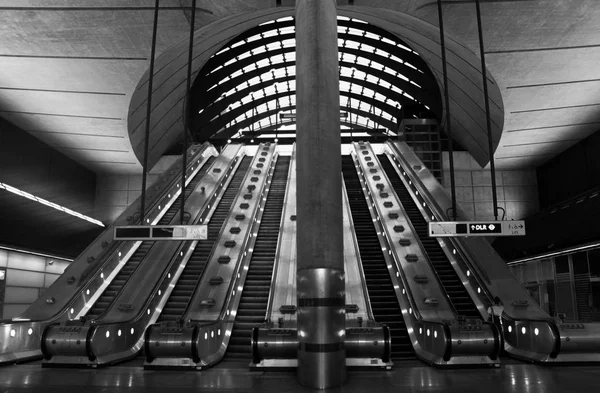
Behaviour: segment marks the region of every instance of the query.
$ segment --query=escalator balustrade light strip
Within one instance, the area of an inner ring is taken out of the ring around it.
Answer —
[[[38,197],[14,187],[4,183],[0,182],[0,188],[17,195],[24,197],[33,201],[53,208],[96,225],[102,227],[106,226],[100,221],[67,208],[57,204],[48,201],[42,198]]]

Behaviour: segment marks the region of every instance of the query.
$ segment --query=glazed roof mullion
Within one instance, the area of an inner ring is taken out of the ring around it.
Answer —
[[[272,37],[264,38],[263,40],[250,42],[235,48],[229,50],[208,60],[205,67],[206,73],[205,75],[211,74],[212,71],[219,66],[243,54],[254,50],[260,47],[268,46],[291,38],[295,38],[295,34],[287,34],[283,35],[277,35]],[[280,49],[279,44],[276,49]]]
[[[393,100],[402,104],[403,105],[406,103],[413,104],[417,101],[412,100],[407,97],[392,90],[384,88],[382,86],[371,83],[366,81],[348,77],[340,76],[340,81],[353,82],[351,83],[357,85],[363,88],[367,88],[374,91],[378,92],[385,96],[391,96]]]
[[[390,58],[378,55],[371,54],[369,58],[365,56],[366,53],[361,51],[357,49],[347,48],[340,48],[340,52],[347,53],[354,56],[359,57],[365,58],[368,60],[376,62],[390,69],[395,70],[410,79],[416,81],[425,80],[428,78],[427,75],[422,74],[402,63],[400,63]]]
[[[272,79],[243,89],[223,99],[213,101],[213,103],[207,106],[203,112],[199,116],[199,117],[213,118],[210,116],[214,116],[214,113],[219,113],[221,112],[234,103],[242,100],[242,98],[252,95],[253,93],[257,93],[274,84],[284,82],[295,77],[296,76],[286,76],[275,79]],[[268,95],[265,97],[269,97],[272,95]]]
[[[242,59],[222,68],[206,77],[206,83],[203,85],[207,90],[238,70],[267,59],[294,51],[293,47],[268,51]],[[269,66],[269,69],[273,66]]]
[[[247,128],[261,120],[265,119],[279,112],[284,111],[295,109],[295,106],[288,106],[286,107],[282,107],[270,110],[270,111],[255,115],[254,117],[248,119],[238,123],[234,126],[237,130],[241,130]],[[260,129],[255,129],[255,132],[259,133]],[[216,134],[218,135],[221,131]],[[232,134],[233,135],[236,133]]]
[[[239,107],[227,112],[223,114],[217,119],[207,124],[202,128],[201,135],[207,133],[210,135],[224,127],[239,116],[251,110],[264,102],[267,102],[275,98],[283,97],[292,93],[286,91],[252,100],[252,101]],[[262,114],[257,114],[252,117],[256,118]]]
[[[239,89],[240,86],[247,85],[247,81],[259,76],[263,76],[273,69],[277,70],[295,66],[295,62],[288,62],[286,63],[281,63],[276,65],[272,65],[254,70],[248,73],[240,75],[237,77],[227,81],[218,87],[207,92],[207,97],[210,97],[212,102],[216,102],[222,95],[238,87],[238,92],[249,89],[245,86]],[[278,79],[265,79],[265,81],[271,80],[274,81]],[[211,94],[215,90],[215,92]]]
[[[411,96],[416,96],[418,97],[422,95],[423,91],[415,86],[404,80],[382,71],[373,70],[373,69],[366,66],[353,63],[339,62],[346,68],[355,68],[367,74],[370,74],[382,80],[387,82],[393,86],[397,87],[404,91],[408,91]],[[356,77],[352,79],[356,81],[361,81],[362,79]],[[357,82],[350,82],[353,83],[360,84]],[[369,72],[365,72],[365,70],[369,70]],[[426,94],[424,98],[427,98]],[[387,88],[386,88],[388,90],[392,90]],[[343,74],[340,76],[344,76]]]

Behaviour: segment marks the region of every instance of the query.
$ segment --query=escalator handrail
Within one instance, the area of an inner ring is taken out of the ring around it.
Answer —
[[[425,248],[422,243],[410,219],[409,218],[405,208],[402,204],[389,178],[383,169],[378,157],[376,154],[374,158],[379,162],[379,167],[382,168],[381,174],[387,182],[391,189],[395,194],[400,207],[413,235],[414,240],[416,241],[436,281],[438,288],[443,295],[445,295],[448,305],[455,317],[459,315],[450,299],[450,298],[445,289],[436,270],[430,260]],[[400,276],[404,276],[404,270],[402,269],[402,265],[398,258],[397,252],[392,252],[391,256],[399,272],[402,272]],[[395,246],[389,244],[389,235],[384,237],[387,244],[388,250],[395,250]],[[379,216],[380,217],[384,217],[384,213],[379,210],[379,205],[376,203],[374,208]],[[360,166],[360,162],[357,158],[357,154],[353,150],[352,156]],[[383,233],[387,233],[386,227],[381,222],[381,229]],[[413,299],[413,310],[417,310],[419,309]],[[365,188],[369,189],[369,185],[365,184]],[[408,280],[404,280],[404,284],[408,284]],[[406,286],[407,292],[411,292],[408,290],[409,286]],[[419,312],[419,319],[421,317]],[[434,321],[427,321],[428,323]]]
[[[175,249],[159,278],[155,283],[154,287],[150,293],[150,295],[139,309],[140,310],[134,317],[127,321],[103,323],[102,320],[103,315],[102,315],[95,319],[99,322],[93,324],[92,330],[96,330],[99,326],[119,325],[139,322],[138,321],[145,315],[145,310],[148,309],[148,305],[152,302],[155,295],[167,276],[173,264],[176,263],[178,256],[188,245],[195,241],[189,240],[181,240]],[[190,225],[197,225],[199,220],[202,215],[208,208],[206,207],[211,199],[207,199],[204,203],[205,204],[198,209],[198,212]],[[112,303],[103,314],[105,314],[113,307]],[[205,175],[215,163],[214,161],[211,166],[206,170]],[[129,283],[129,279],[123,286],[123,288]],[[174,215],[173,220],[177,220],[177,215]],[[186,260],[184,259],[179,263],[182,263]],[[200,186],[199,182],[196,188]],[[191,177],[190,182],[194,179]],[[152,248],[147,252],[150,253]],[[145,259],[148,254],[146,254]]]
[[[155,251],[156,242],[150,247],[137,267],[130,275],[122,286],[121,291],[124,290],[133,278],[139,267],[141,267],[143,262],[154,249]],[[94,324],[91,330],[95,330],[99,325],[104,325],[101,321],[104,317],[112,308],[119,295],[120,290],[119,292],[104,311],[96,318],[93,319],[99,322]],[[202,168],[207,164],[210,159],[209,157],[198,169],[198,171],[195,176],[189,176],[186,180],[186,188],[190,185],[196,176],[200,176],[204,177],[208,172],[215,162],[210,165],[203,174],[200,173]],[[168,271],[170,266],[177,257],[178,254],[183,247],[185,241],[181,241],[169,260],[170,262],[165,266],[164,275]],[[194,220],[196,223],[204,210],[204,206],[200,207],[197,215]],[[161,277],[154,286],[158,287],[164,278],[161,273]],[[177,214],[171,219],[171,222],[178,220]],[[202,184],[199,182],[192,192]],[[172,203],[174,204],[180,199],[178,198]],[[185,196],[186,189],[182,191]],[[181,208],[177,207],[177,212]],[[113,325],[115,323],[109,323],[109,325]],[[170,226],[175,224],[166,224]],[[134,320],[138,319],[137,315]],[[154,294],[154,290],[150,293]],[[150,296],[150,302],[152,297]]]
[[[400,198],[386,172],[382,170],[382,172],[391,188],[393,190],[397,197],[404,214],[404,216],[414,236],[414,240],[418,243],[420,249],[432,272],[439,289],[445,296],[449,306],[456,318],[460,315],[456,309],[454,304],[450,296],[446,290],[440,277],[437,270],[430,259],[426,248],[423,244],[420,237],[415,229],[411,219],[409,217],[405,207],[400,201]],[[397,253],[393,253],[393,257],[398,267],[401,266]],[[410,195],[410,191],[405,185],[401,178],[402,185]],[[377,157],[380,167],[383,169],[382,164],[378,157]]]
[[[462,243],[455,238],[449,237],[449,241],[457,252],[458,256],[457,261],[464,264],[472,274],[473,278],[476,282],[478,287],[482,289],[483,295],[487,302],[483,305],[486,307],[492,304],[493,296],[488,287],[491,282],[490,278],[486,273],[479,265]],[[426,202],[438,221],[446,221],[447,219],[443,213],[441,208],[435,199],[430,196],[429,192],[422,183],[420,178],[416,174],[413,169],[406,161],[394,143],[388,141],[388,146],[393,148],[394,155],[401,165],[398,169],[406,171],[411,181],[419,191],[421,196]],[[483,285],[484,281],[489,285]],[[394,165],[393,160],[389,160]]]
[[[447,323],[440,321],[432,321],[424,320],[420,313],[415,300],[408,284],[408,281],[404,272],[397,258],[396,253],[392,253],[391,257],[396,267],[396,269],[400,274],[396,277],[390,273],[390,277],[392,284],[399,279],[406,293],[405,294],[412,309],[413,317],[409,314],[408,318],[413,318],[418,321],[440,326],[444,330],[446,329]],[[368,195],[367,191],[368,187],[360,177],[356,171],[356,175],[361,185],[364,189],[363,193],[367,204],[372,201],[372,197]],[[374,230],[382,232],[384,231],[383,225],[380,220],[374,220],[373,222]],[[383,240],[384,243],[387,249],[392,249],[388,239],[388,236],[380,237],[378,235],[379,241]],[[350,156],[355,164],[357,161],[356,154],[353,150]],[[399,297],[398,291],[394,287],[394,291],[397,298]],[[383,253],[384,259],[391,256]],[[447,337],[447,341],[449,341],[451,337]],[[445,347],[449,347],[448,342]],[[416,351],[418,356],[418,351]],[[400,303],[399,306],[401,308]]]
[[[87,284],[94,280],[103,269],[107,263],[117,256],[119,249],[124,243],[129,242],[134,243],[138,241],[113,241],[107,249],[102,253],[98,262],[88,266],[89,272],[86,268],[82,273],[80,279],[85,275],[85,282],[78,283],[78,289],[72,294],[71,299],[66,302],[62,310],[58,311],[54,316],[46,321],[50,322],[59,320],[70,308],[74,301],[76,301],[81,292],[85,290]],[[205,142],[196,153],[191,161],[188,165],[188,169],[195,165],[194,161],[208,149],[209,144]],[[157,197],[151,206],[148,211],[151,211],[157,207],[164,194]],[[172,181],[165,188],[166,191],[179,180],[175,175]],[[89,248],[93,246],[94,242],[79,255],[84,255]],[[113,230],[115,224],[111,224],[106,230]],[[43,322],[43,320],[32,320],[26,322]],[[70,273],[68,266],[63,275]],[[190,151],[197,147],[191,145]],[[124,266],[129,262],[127,261],[122,264]],[[206,156],[206,160],[203,164],[210,158]],[[74,266],[75,261],[70,265]],[[176,203],[175,199],[172,203]]]
[[[207,142],[206,142],[199,146],[199,149],[189,161],[185,171],[195,165],[194,162],[198,156],[203,154],[211,145]],[[160,195],[156,195],[147,208],[147,213],[155,210],[164,196],[164,193]],[[180,176],[174,175],[176,176],[170,175],[172,178],[164,187],[165,191],[176,185],[180,180]],[[110,255],[107,257],[109,249],[102,252],[98,258],[103,258],[102,264],[113,256],[114,250],[110,251]],[[172,172],[173,168],[180,164],[180,160],[176,160],[164,173],[164,177],[169,176],[170,172]],[[98,237],[99,238],[107,231],[112,233],[115,224],[114,223],[107,226],[104,230]],[[81,252],[79,256],[82,256],[87,253],[90,248],[94,246],[96,239],[87,247]],[[119,246],[126,241],[113,241],[110,244],[111,248]],[[139,218],[129,224],[130,225],[141,225],[143,224],[141,216]],[[129,213],[127,209],[114,221],[116,222]],[[196,148],[198,148],[198,145],[191,145],[188,150],[188,154],[192,154],[191,151]],[[68,273],[69,267],[74,265],[72,262],[66,269],[64,273]],[[132,203],[133,206],[141,196]],[[172,203],[176,203],[176,198]],[[135,216],[135,212],[132,216]],[[158,180],[160,183],[161,179]]]
[[[359,248],[353,219],[349,203],[349,200],[346,187],[345,182],[342,175],[342,185],[343,205],[347,210],[348,219],[350,224],[350,231],[352,235],[356,258],[356,262],[358,266],[359,273],[363,290],[363,294],[365,298],[365,303],[367,315],[369,319],[373,321],[375,320],[372,309],[370,298],[367,287],[366,280]]]
[[[257,236],[249,237],[255,227],[257,228],[257,235],[260,224],[257,222],[264,212],[260,210],[266,205],[266,201],[271,190],[269,186],[269,190],[264,197],[260,199],[258,204],[256,205],[255,210],[250,218],[251,222],[250,227],[246,234],[241,247],[240,256],[230,282],[226,298],[219,316],[218,321],[226,322],[235,320],[235,316],[225,314],[232,302],[235,306],[236,312],[239,305],[243,291],[238,291],[233,296],[233,290],[238,284],[238,275],[242,277],[240,273],[244,266],[248,266],[252,258],[252,253],[246,256],[243,255],[249,248],[250,243],[255,244]],[[272,144],[273,150],[270,167],[262,188],[260,192],[264,193],[270,181],[273,177],[279,155],[275,150],[275,144]],[[251,175],[250,170],[246,175]],[[245,183],[242,180],[242,185]]]
[[[215,212],[225,193],[228,189],[243,160],[246,156],[245,152],[241,152],[233,170],[232,175],[228,177],[226,185],[223,189],[220,199],[215,204]],[[204,276],[204,272],[206,271],[206,267],[205,268],[198,279],[195,288],[190,297],[182,315],[184,318],[188,313],[192,300],[200,286],[199,284]],[[225,231],[225,225],[226,221],[231,215],[235,207],[233,202],[224,221],[221,225],[217,239],[221,239]],[[250,170],[249,172],[250,164],[247,170],[246,168],[246,174],[242,180],[235,197],[233,201],[235,201],[240,192],[243,192],[242,187],[247,176],[249,176]],[[215,241],[206,261],[206,265],[207,266],[211,259],[215,251],[217,245],[217,241]],[[204,222],[210,226],[210,221],[208,222]]]
[[[419,310],[416,306],[416,302],[409,288],[408,281],[405,276],[404,272],[397,258],[396,253],[388,254],[388,257],[383,253],[385,258],[389,258],[390,256],[396,267],[397,271],[401,273],[398,277],[406,291],[406,295],[413,310],[413,313],[417,319],[422,320]],[[372,202],[372,198],[367,193],[368,186],[363,182],[357,172],[358,180],[365,189],[364,193],[367,203]],[[384,227],[380,220],[373,221],[375,230],[384,233]],[[378,238],[383,240],[386,247],[386,249],[392,249],[387,236]],[[354,151],[350,154],[354,163],[358,162]],[[394,275],[389,275],[393,283],[395,280]]]
[[[285,225],[288,202],[288,198],[295,197],[289,192],[290,186],[290,180],[292,176],[292,169],[294,168],[296,159],[296,144],[294,143],[289,165],[285,192],[284,201],[280,223],[280,228],[274,262],[274,267],[270,285],[269,288],[269,294],[266,311],[265,319],[266,321],[270,320],[272,313],[272,309],[274,301],[274,291],[276,283],[279,264],[278,262],[282,251],[282,236]]]

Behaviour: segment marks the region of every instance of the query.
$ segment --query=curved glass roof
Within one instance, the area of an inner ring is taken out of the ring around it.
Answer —
[[[196,140],[242,138],[247,137],[268,138],[282,134],[293,134],[295,130],[296,87],[295,82],[295,30],[293,17],[286,17],[259,25],[239,36],[210,58],[196,79],[192,92],[192,128]],[[437,85],[432,74],[420,56],[396,37],[384,30],[360,20],[338,16],[338,38],[340,69],[340,101],[342,134],[353,131],[354,136],[372,135],[369,130],[375,130],[383,135],[395,135],[403,107],[409,106],[432,112],[439,117],[441,105]]]

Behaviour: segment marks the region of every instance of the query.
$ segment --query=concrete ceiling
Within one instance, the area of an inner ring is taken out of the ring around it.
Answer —
[[[141,166],[133,151],[127,129],[127,114],[134,89],[147,68],[150,49],[154,0],[144,0],[0,0],[0,116],[4,117],[97,173],[140,173]],[[482,0],[487,65],[500,88],[504,106],[504,129],[495,157],[498,169],[513,169],[540,165],[600,128],[600,3],[596,0]],[[447,33],[473,52],[479,54],[474,1],[443,0]],[[157,55],[187,37],[189,25],[184,7],[189,7],[190,0],[161,0]],[[236,12],[250,11],[275,6],[275,0],[198,0],[197,23],[198,28]],[[353,5],[388,8],[407,13],[437,26],[437,2],[430,0],[354,0]]]

